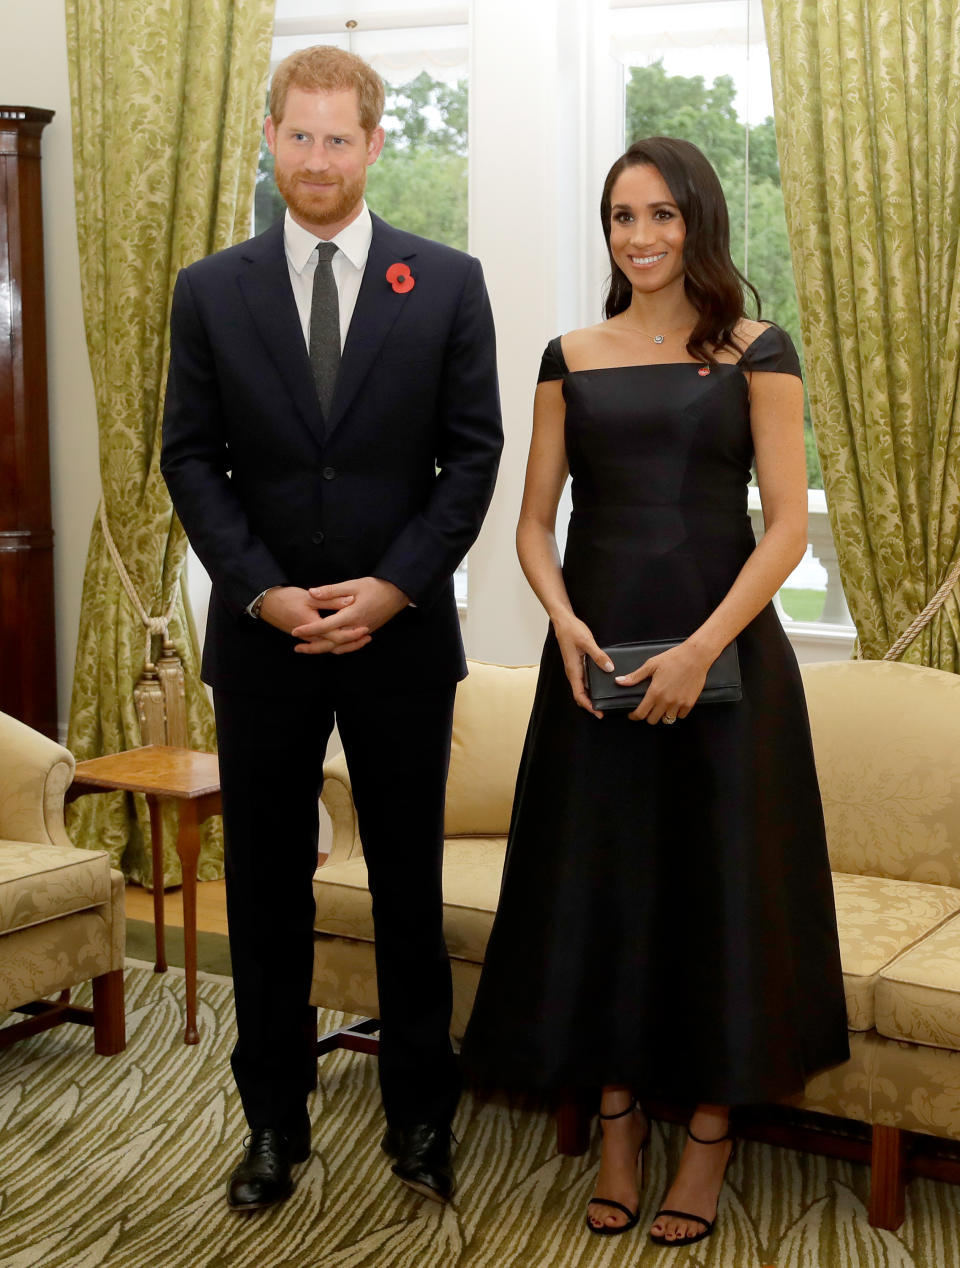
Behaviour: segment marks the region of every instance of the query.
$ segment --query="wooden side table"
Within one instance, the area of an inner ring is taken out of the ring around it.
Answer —
[[[194,1045],[199,1039],[196,1021],[197,937],[196,914],[197,863],[200,849],[199,825],[211,815],[221,813],[221,801],[218,756],[171,746],[150,745],[77,763],[74,780],[64,799],[68,802],[87,794],[111,791],[128,791],[145,795],[150,813],[156,955],[155,972],[166,972],[164,935],[161,801],[174,801],[178,808],[178,830],[176,847],[182,868],[186,996],[186,1027],[183,1042]]]

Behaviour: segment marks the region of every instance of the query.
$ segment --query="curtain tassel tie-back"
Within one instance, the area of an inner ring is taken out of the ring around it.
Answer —
[[[186,711],[184,670],[175,647],[168,637],[168,629],[179,591],[179,578],[175,584],[169,605],[164,616],[152,617],[146,612],[123,562],[109,528],[104,501],[100,500],[99,517],[107,548],[125,591],[145,630],[144,668],[133,692],[140,728],[141,743],[189,747]],[[162,639],[161,656],[155,664],[152,659],[153,638],[157,635]]]
[[[944,581],[924,608],[888,649],[882,658],[883,661],[896,661],[900,656],[932,619],[944,604],[947,597],[960,580],[960,557],[953,565]],[[856,642],[856,660],[863,659],[859,636]]]

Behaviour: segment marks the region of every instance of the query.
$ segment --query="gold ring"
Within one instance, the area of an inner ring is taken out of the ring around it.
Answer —
[[[665,724],[669,725],[673,724],[676,720],[676,715],[664,715],[662,719]]]

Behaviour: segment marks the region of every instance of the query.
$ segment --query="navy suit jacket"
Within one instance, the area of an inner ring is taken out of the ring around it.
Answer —
[[[451,576],[478,533],[492,493],[502,443],[492,316],[479,262],[458,251],[395,229],[374,215],[372,243],[342,357],[329,419],[322,416],[289,276],[281,220],[263,234],[190,265],[179,274],[174,291],[161,465],[176,510],[213,584],[203,659],[203,678],[217,689],[293,693],[307,690],[365,692],[456,682],[466,674]],[[258,593],[273,585],[317,586],[367,575],[391,580],[413,600],[359,651],[340,656],[295,654],[293,637],[249,616],[244,609]],[[385,272],[399,260],[408,265],[416,284],[407,294],[394,293]]]

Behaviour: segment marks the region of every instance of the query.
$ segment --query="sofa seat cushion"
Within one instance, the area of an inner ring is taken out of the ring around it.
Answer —
[[[833,879],[836,902],[842,967],[849,1028],[856,1031],[867,1031],[875,1026],[875,992],[882,971],[894,960],[937,929],[960,911],[960,890],[951,887],[834,872]]]
[[[876,1026],[879,1033],[888,1038],[960,1052],[960,918],[954,918],[922,940],[881,972],[876,990]]]
[[[3,840],[0,844],[0,934],[35,925],[109,902],[111,891],[109,856],[104,851],[90,851],[48,844]]]
[[[444,910],[444,932],[449,954],[455,958],[482,963],[498,900],[506,843],[505,837],[457,837],[445,841],[443,876]],[[314,875],[314,893],[316,904],[315,930],[322,933],[372,942],[374,935],[370,895],[367,886],[367,871],[363,858],[358,856],[345,861],[321,866]]]

